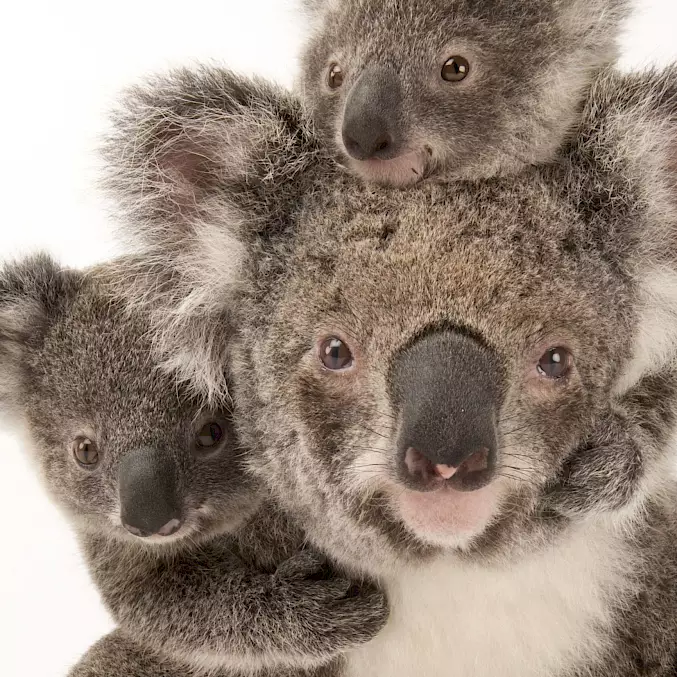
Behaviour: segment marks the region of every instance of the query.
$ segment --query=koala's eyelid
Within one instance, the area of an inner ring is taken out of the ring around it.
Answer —
[[[87,424],[88,425],[77,425],[72,428],[72,433],[68,443],[69,444],[75,439],[79,437],[83,437],[91,439],[93,442],[100,443],[99,435],[95,427],[91,425]]]

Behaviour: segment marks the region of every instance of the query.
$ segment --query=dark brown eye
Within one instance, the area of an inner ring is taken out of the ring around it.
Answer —
[[[555,380],[567,376],[572,366],[572,357],[569,351],[564,348],[558,347],[549,350],[541,357],[537,365],[537,371],[543,377]]]
[[[337,64],[333,64],[330,68],[328,75],[328,84],[331,89],[337,89],[341,87],[343,83],[344,79],[344,75],[341,67]]]
[[[99,462],[99,453],[96,443],[87,437],[79,436],[73,442],[72,448],[73,450],[73,454],[78,464],[89,469],[93,469]]]
[[[441,73],[443,80],[450,82],[457,82],[463,80],[469,73],[470,68],[469,63],[463,56],[453,56],[445,62]]]
[[[320,358],[324,366],[331,371],[339,371],[347,369],[353,365],[353,357],[351,351],[344,342],[337,338],[330,338],[324,340],[320,345]]]
[[[225,433],[224,425],[222,423],[215,421],[211,421],[204,424],[198,433],[196,441],[197,447],[200,449],[211,449],[215,447],[224,439]]]

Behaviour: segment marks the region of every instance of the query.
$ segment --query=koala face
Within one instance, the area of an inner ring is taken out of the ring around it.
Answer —
[[[204,411],[198,401],[153,363],[147,327],[140,317],[121,308],[93,276],[58,270],[49,259],[37,258],[6,268],[0,277],[0,362],[4,365],[1,404],[17,420],[24,422],[34,459],[51,495],[80,526],[140,542],[165,544],[229,529],[243,519],[255,503],[253,485],[245,478],[230,416],[226,411]]]
[[[529,534],[546,494],[575,448],[584,441],[597,417],[609,406],[612,385],[630,351],[632,278],[618,263],[618,253],[631,244],[620,233],[613,244],[601,225],[591,226],[553,184],[536,180],[498,183],[476,187],[431,185],[409,190],[345,194],[345,187],[303,214],[302,243],[287,266],[288,278],[267,310],[270,326],[249,339],[264,407],[266,472],[284,487],[289,501],[308,500],[322,518],[334,520],[321,539],[342,531],[343,542],[368,547],[374,562],[449,547],[484,555]],[[315,520],[309,507],[305,518]]]
[[[477,178],[551,159],[578,117],[583,94],[595,71],[616,57],[615,41],[628,7],[626,0],[603,0],[570,2],[519,0],[492,2],[472,0],[347,0],[343,2],[307,3],[318,21],[302,57],[301,91],[326,142],[335,147],[346,166],[367,181],[405,186],[437,170],[452,178]]]

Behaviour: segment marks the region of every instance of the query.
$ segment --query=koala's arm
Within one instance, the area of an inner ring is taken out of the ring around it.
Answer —
[[[145,677],[192,677],[195,673],[182,665],[171,661],[142,646],[123,634],[119,629],[104,637],[94,644],[68,673],[68,677],[135,677],[143,675]]]
[[[67,677],[195,677],[204,675],[205,671],[200,668],[194,668],[184,662],[177,661],[152,650],[126,635],[119,628],[96,642],[69,672]],[[341,661],[334,661],[330,665],[317,668],[304,669],[298,668],[265,670],[257,673],[258,677],[339,677],[341,673]],[[234,673],[230,670],[209,670],[210,677],[233,677]]]
[[[154,649],[196,664],[206,661],[212,666],[283,667],[306,667],[323,665],[346,650],[369,640],[384,626],[389,614],[384,594],[370,585],[354,586],[350,581],[332,576],[322,558],[310,551],[302,551],[285,562],[272,574],[250,571],[236,555],[219,547],[199,546],[190,554],[162,557],[150,552],[123,553],[120,545],[90,538],[86,544],[86,552],[95,581],[115,619],[128,634]]]
[[[570,457],[559,480],[552,486],[548,497],[550,506],[560,513],[571,516],[584,515],[596,511],[600,513],[620,510],[630,505],[637,494],[644,475],[645,461],[649,458],[664,457],[677,417],[677,371],[666,369],[661,372],[644,376],[626,392],[619,396],[605,414],[600,416],[594,429],[586,441]]]

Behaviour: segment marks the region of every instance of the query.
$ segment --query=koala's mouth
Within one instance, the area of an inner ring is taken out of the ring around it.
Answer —
[[[366,181],[392,186],[401,187],[414,184],[423,178],[426,172],[426,153],[417,151],[411,151],[390,159],[371,158],[364,160],[358,160],[349,157],[350,168]]]
[[[399,514],[408,527],[422,539],[442,546],[461,546],[483,531],[497,511],[499,492],[493,473],[488,467],[488,450],[480,449],[455,467],[430,461],[426,456],[412,447],[406,451],[403,461],[405,489],[392,493]]]
[[[461,491],[445,481],[430,491],[419,491],[408,488],[394,492],[393,497],[399,514],[408,527],[422,539],[439,545],[458,546],[466,543],[483,532],[497,512],[500,494],[499,488],[495,482],[473,491]]]

